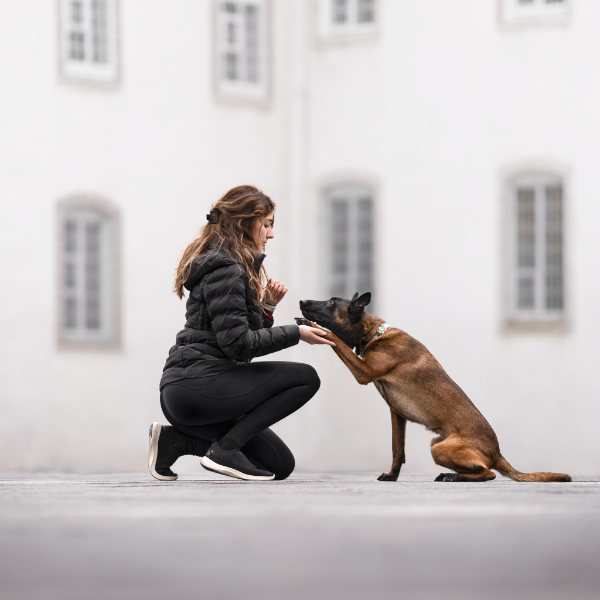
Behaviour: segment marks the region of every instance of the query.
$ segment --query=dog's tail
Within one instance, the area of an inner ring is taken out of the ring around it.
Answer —
[[[572,481],[571,477],[567,474],[555,473],[539,472],[527,474],[519,472],[510,465],[502,455],[499,456],[492,468],[499,472],[504,476],[516,481],[523,482],[568,482]]]

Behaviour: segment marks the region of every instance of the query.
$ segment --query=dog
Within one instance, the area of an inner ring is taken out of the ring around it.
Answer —
[[[370,303],[371,294],[367,292],[359,297],[357,292],[351,300],[334,297],[327,301],[300,300],[300,308],[303,318],[296,318],[297,323],[328,330],[325,338],[335,343],[332,349],[349,369],[359,384],[373,383],[390,408],[392,424],[392,449],[393,461],[390,471],[378,477],[378,481],[396,481],[405,460],[405,437],[407,421],[418,423],[437,434],[431,441],[431,452],[435,464],[455,472],[440,474],[434,481],[455,482],[476,482],[493,480],[496,476],[492,469],[515,481],[526,482],[569,482],[572,478],[566,474],[540,472],[529,474],[522,473],[513,468],[501,454],[497,437],[491,426],[463,391],[448,375],[440,364],[422,344],[402,330],[387,326],[383,320],[366,313],[364,308]]]

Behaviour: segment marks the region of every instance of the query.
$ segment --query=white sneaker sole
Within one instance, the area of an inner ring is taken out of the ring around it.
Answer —
[[[246,474],[225,466],[220,465],[205,456],[200,458],[200,463],[205,469],[224,475],[248,481],[269,481],[274,479],[275,475],[267,476],[255,476]]]
[[[153,422],[150,428],[149,437],[148,466],[151,475],[158,480],[169,481],[176,480],[179,476],[164,476],[155,471],[155,467],[158,450],[158,443],[162,426],[158,422]]]

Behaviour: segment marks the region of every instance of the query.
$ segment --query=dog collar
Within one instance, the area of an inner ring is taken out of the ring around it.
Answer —
[[[386,331],[391,327],[386,323],[382,323],[377,329],[376,332],[367,343],[366,345],[365,343],[365,349],[368,344],[379,337]],[[358,356],[362,359],[364,355],[365,350],[363,348],[363,350]]]

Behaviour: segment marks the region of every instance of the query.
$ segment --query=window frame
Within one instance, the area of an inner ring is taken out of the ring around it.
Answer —
[[[360,23],[354,18],[336,24],[333,18],[335,0],[317,0],[317,27],[318,37],[321,41],[328,42],[369,39],[375,37],[378,32],[379,26],[380,4],[380,0],[372,0],[374,17],[372,21]],[[358,5],[360,0],[346,0],[348,8],[348,12],[354,17],[358,14]]]
[[[58,56],[58,65],[60,80],[66,83],[79,84],[109,88],[117,86],[120,82],[121,74],[120,45],[120,0],[105,0],[107,8],[107,34],[106,49],[108,57],[107,63],[99,63],[89,60],[84,60],[80,63],[69,59],[70,48],[68,39],[71,24],[69,14],[73,0],[56,0],[57,14]],[[88,8],[84,10],[85,28],[89,38],[91,30],[89,23],[90,17],[85,17],[90,11],[93,0],[80,0]],[[88,42],[85,47],[90,51],[90,43]]]
[[[265,105],[269,104],[271,93],[272,67],[272,42],[271,27],[272,5],[271,0],[231,0],[234,5],[257,5],[259,8],[258,27],[263,29],[262,36],[259,29],[258,40],[258,72],[263,74],[263,78],[255,84],[245,80],[233,82],[223,77],[223,56],[225,47],[224,40],[225,36],[223,30],[224,22],[222,6],[228,3],[227,0],[213,0],[213,28],[212,61],[213,80],[215,95],[218,100],[244,104]]]
[[[528,328],[545,329],[563,328],[569,321],[570,300],[569,295],[569,272],[568,221],[569,198],[566,178],[561,172],[539,169],[533,169],[516,172],[504,180],[504,220],[503,251],[504,273],[504,318],[505,326],[510,329]],[[519,269],[517,262],[518,250],[517,229],[518,225],[516,216],[517,206],[517,188],[534,187],[534,230],[535,234],[534,251],[536,262],[534,268],[535,296],[539,299],[532,309],[518,308],[517,303],[517,292]],[[554,310],[539,306],[540,296],[545,299],[547,291],[546,284],[543,280],[546,273],[547,198],[540,198],[540,189],[550,185],[560,185],[562,209],[561,217],[562,283],[562,308]]]
[[[57,202],[56,221],[56,336],[58,349],[64,350],[118,350],[121,345],[121,319],[120,266],[121,262],[120,251],[120,216],[118,210],[109,202],[99,197],[87,195],[77,195],[66,198]],[[66,328],[64,322],[65,316],[64,307],[67,296],[65,292],[66,263],[67,259],[65,245],[65,225],[68,218],[75,213],[80,213],[78,218],[82,220],[81,213],[94,214],[106,223],[107,228],[104,233],[104,246],[101,250],[105,265],[100,274],[105,290],[102,295],[104,306],[102,315],[108,320],[108,326],[96,334],[79,329],[70,333]]]
[[[333,223],[332,212],[332,202],[337,195],[343,195],[347,201],[349,195],[354,208],[350,208],[350,226],[359,224],[356,206],[361,195],[365,195],[370,199],[371,209],[371,269],[370,280],[371,290],[354,289],[348,292],[350,300],[355,292],[363,293],[367,291],[372,292],[372,300],[367,310],[370,314],[380,305],[378,301],[377,244],[377,202],[376,198],[377,186],[367,181],[349,180],[343,180],[328,183],[322,186],[320,195],[321,199],[322,231],[322,238],[324,242],[323,255],[322,283],[321,288],[326,298],[332,297],[332,280],[334,276],[332,242],[332,227]],[[351,260],[357,256],[358,240],[355,235],[357,228],[351,234],[354,238],[354,244],[349,253]],[[350,266],[349,270],[354,281],[346,285],[358,285],[357,264]]]

